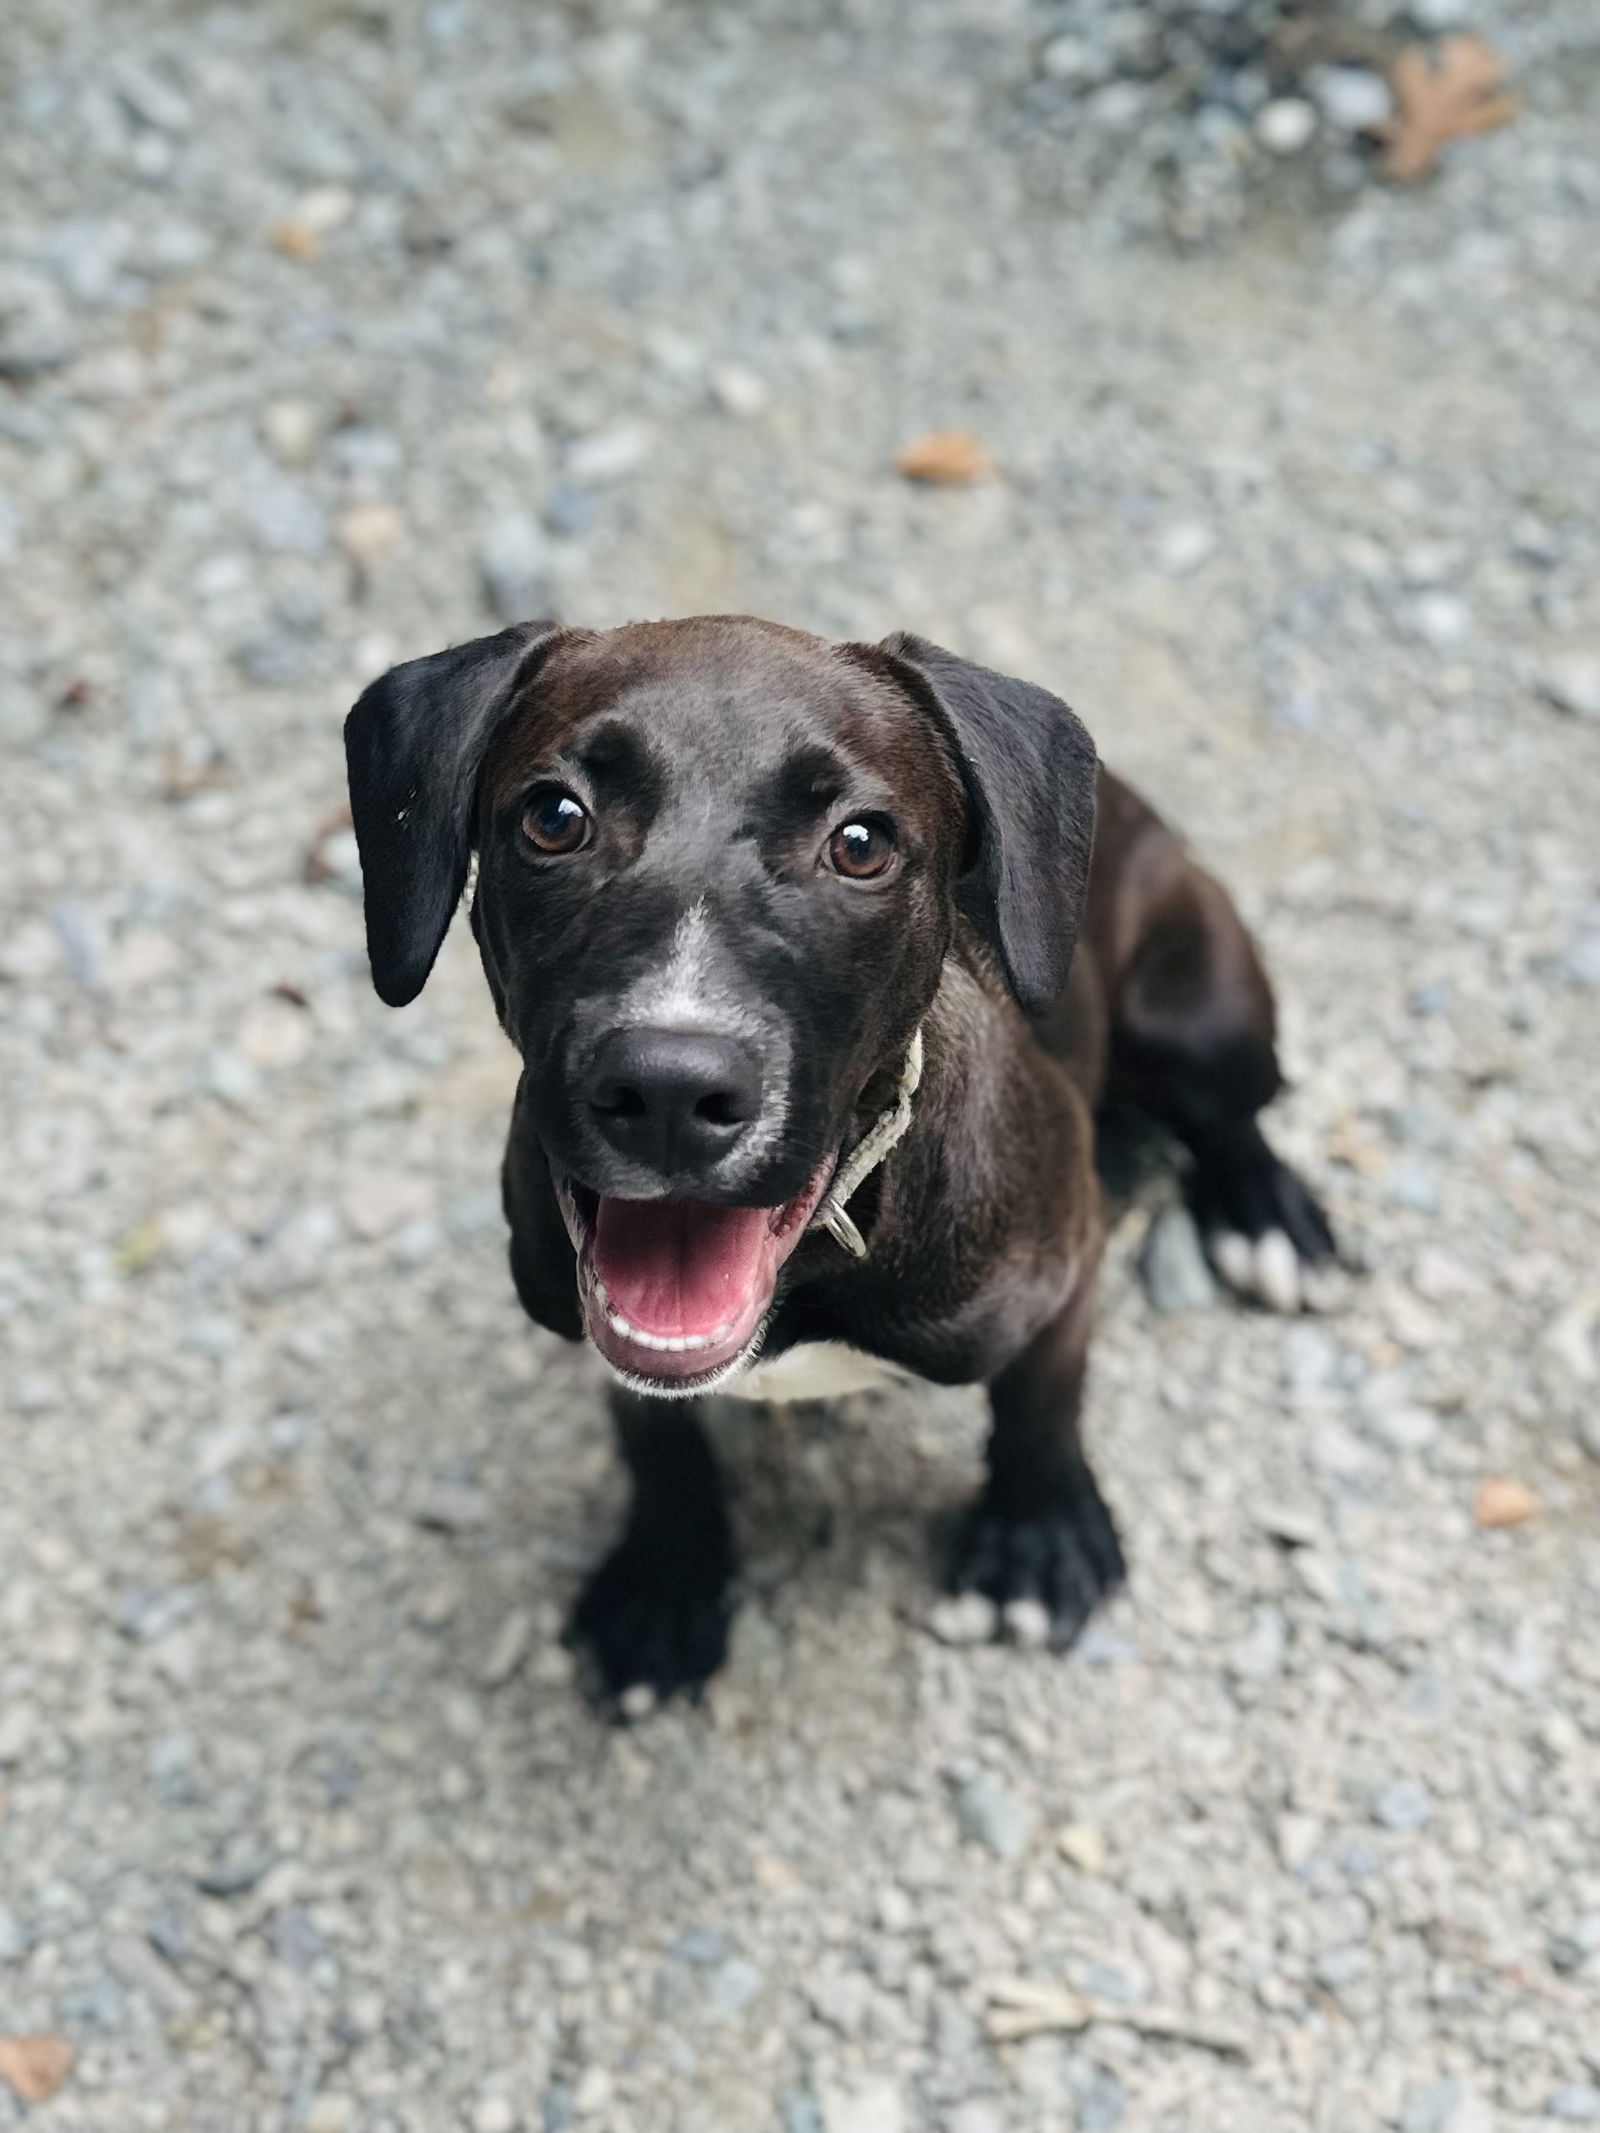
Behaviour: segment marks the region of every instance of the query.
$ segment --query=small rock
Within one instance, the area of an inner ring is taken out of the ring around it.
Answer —
[[[967,1646],[993,1641],[998,1625],[998,1609],[993,1601],[981,1593],[968,1592],[940,1600],[929,1611],[927,1619],[930,1631],[940,1642],[953,1646]]]
[[[320,427],[316,409],[310,402],[299,399],[284,399],[268,403],[262,410],[259,427],[263,441],[276,459],[283,465],[297,467],[308,465],[316,453]]]
[[[648,456],[653,442],[650,433],[641,426],[629,425],[589,435],[573,445],[566,457],[566,473],[579,485],[617,480],[637,469]]]
[[[1152,1222],[1139,1257],[1139,1273],[1152,1308],[1164,1315],[1207,1308],[1216,1300],[1216,1285],[1192,1218],[1185,1206],[1173,1205],[1163,1210]]]
[[[1401,2121],[1401,2133],[1494,2133],[1495,2116],[1491,2106],[1469,2084],[1453,2079],[1438,2082],[1407,2097]]]
[[[1063,1858],[1086,1876],[1098,1876],[1104,1872],[1107,1859],[1106,1838],[1097,1827],[1086,1823],[1069,1823],[1056,1832],[1056,1846]]]
[[[350,2096],[339,2092],[327,2091],[317,2096],[311,2103],[301,2123],[305,2133],[348,2133],[356,2119],[356,2103]]]
[[[1587,2084],[1567,2084],[1554,2091],[1546,2103],[1545,2109],[1548,2116],[1567,2123],[1600,2123],[1600,2088]]]
[[[0,1769],[21,1764],[37,1736],[37,1719],[34,1710],[27,1704],[14,1702],[0,1712]]]
[[[903,2133],[905,2122],[903,2104],[898,2084],[886,2076],[846,2090],[824,2087],[820,2097],[823,2133]]]
[[[340,545],[361,576],[371,576],[397,549],[404,536],[405,524],[401,514],[391,506],[378,503],[354,505],[340,515],[335,530]]]
[[[1526,1484],[1510,1477],[1488,1477],[1480,1483],[1474,1499],[1474,1518],[1479,1527],[1493,1530],[1521,1525],[1537,1515],[1541,1507],[1538,1497]]]
[[[986,1774],[981,1773],[960,1785],[956,1797],[957,1819],[964,1836],[1003,1861],[1014,1861],[1025,1851],[1033,1833],[1035,1818],[1033,1810]]]
[[[1256,136],[1262,146],[1275,155],[1287,157],[1298,153],[1308,146],[1317,129],[1317,112],[1313,105],[1300,97],[1275,98],[1262,106],[1255,119]]]
[[[1546,665],[1540,677],[1540,686],[1551,703],[1564,712],[1587,719],[1600,720],[1600,651],[1581,650],[1556,655]]]
[[[1283,1669],[1288,1643],[1288,1625],[1281,1610],[1269,1603],[1256,1607],[1251,1631],[1233,1647],[1228,1660],[1228,1671],[1237,1679],[1264,1680],[1278,1676]]]
[[[0,1963],[18,1961],[27,1951],[30,1944],[29,1936],[21,1920],[14,1911],[0,1905]]]
[[[1472,613],[1466,602],[1458,596],[1442,590],[1420,592],[1407,609],[1409,625],[1413,633],[1431,647],[1442,650],[1458,647],[1472,634]]]
[[[1385,1828],[1399,1832],[1410,1832],[1422,1828],[1434,1817],[1435,1805],[1431,1791],[1418,1780],[1402,1777],[1381,1788],[1372,1801],[1372,1818]]]
[[[537,520],[526,512],[512,511],[502,514],[482,534],[476,555],[485,597],[492,612],[507,624],[536,618],[552,607],[552,578],[548,542]]]
[[[510,2098],[498,2092],[493,2092],[480,2098],[474,2109],[472,2120],[473,2133],[515,2133],[519,2123],[518,2113]]]
[[[706,2003],[708,2011],[717,2019],[733,2019],[745,2010],[765,1988],[765,1978],[760,1969],[742,1957],[732,1956],[712,1972],[707,1988]]]
[[[246,1894],[258,1884],[275,1863],[278,1855],[273,1845],[261,1832],[246,1832],[231,1838],[209,1866],[195,1876],[196,1886],[205,1894],[221,1898],[233,1898]]]
[[[482,1529],[490,1523],[492,1508],[488,1492],[471,1482],[434,1481],[421,1487],[412,1498],[410,1513],[413,1522],[424,1529],[444,1533],[470,1532]]]
[[[945,2133],[1005,2133],[1005,2123],[998,2106],[986,2100],[972,2100],[957,2106],[945,2122]]]
[[[1155,551],[1157,563],[1166,575],[1178,578],[1187,577],[1199,569],[1212,557],[1217,545],[1216,535],[1210,527],[1199,521],[1178,521],[1165,528],[1158,537]]]
[[[714,399],[724,412],[741,417],[750,417],[760,413],[767,406],[769,395],[764,381],[752,371],[735,364],[725,363],[714,365],[710,373],[710,384]]]
[[[508,1683],[521,1667],[529,1650],[534,1626],[531,1611],[518,1607],[506,1616],[489,1649],[480,1672],[480,1678],[485,1688],[496,1689]]]
[[[1377,133],[1387,122],[1394,112],[1393,96],[1384,77],[1369,68],[1335,65],[1311,69],[1306,83],[1325,121],[1337,130],[1349,134]]]

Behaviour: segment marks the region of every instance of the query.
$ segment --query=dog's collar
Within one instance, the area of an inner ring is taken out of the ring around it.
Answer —
[[[859,1229],[847,1211],[846,1203],[875,1169],[879,1167],[903,1137],[911,1124],[913,1100],[922,1076],[924,1055],[921,1026],[912,1034],[893,1103],[885,1109],[849,1157],[839,1168],[808,1227],[824,1229],[842,1248],[856,1258],[865,1258],[868,1247]]]

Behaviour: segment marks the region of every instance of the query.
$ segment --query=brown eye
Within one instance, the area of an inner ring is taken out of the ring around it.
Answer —
[[[529,801],[522,816],[521,826],[524,837],[539,853],[556,856],[577,852],[588,842],[592,827],[591,818],[581,803],[566,789],[551,786],[536,792]]]
[[[893,827],[882,817],[867,816],[844,823],[833,832],[828,849],[829,862],[835,872],[847,879],[861,881],[877,878],[885,873],[897,853]]]

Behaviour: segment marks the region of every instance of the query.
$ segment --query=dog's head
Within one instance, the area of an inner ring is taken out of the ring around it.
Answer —
[[[345,732],[373,977],[383,999],[402,1006],[422,989],[478,851],[472,922],[501,1021],[525,1058],[527,1095],[575,1246],[586,1329],[616,1371],[655,1392],[702,1390],[736,1368],[758,1342],[779,1277],[870,1104],[884,1102],[934,992],[959,919],[978,932],[1026,1013],[1042,1012],[1064,989],[1086,883],[1096,787],[1093,744],[1063,703],[907,636],[843,646],[744,618],[709,618],[591,632],[531,623],[397,668],[364,692]]]

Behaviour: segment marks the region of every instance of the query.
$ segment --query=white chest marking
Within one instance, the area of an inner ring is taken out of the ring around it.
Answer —
[[[776,1403],[837,1398],[867,1389],[900,1386],[917,1382],[912,1374],[844,1342],[826,1341],[800,1344],[767,1361],[759,1360],[723,1388],[736,1398]]]

